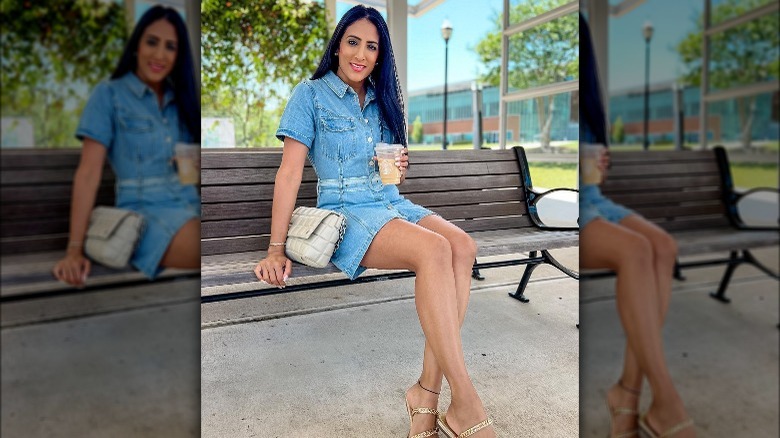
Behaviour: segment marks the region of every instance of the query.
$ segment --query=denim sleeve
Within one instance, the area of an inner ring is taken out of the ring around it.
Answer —
[[[76,131],[76,138],[83,141],[85,137],[91,138],[110,150],[113,141],[115,129],[113,119],[114,108],[108,83],[105,81],[100,83],[96,86],[85,107],[82,113],[80,121]]]
[[[315,132],[314,95],[310,85],[302,81],[293,89],[292,94],[287,103],[280,121],[280,125],[276,133],[276,137],[283,142],[286,136],[303,143],[307,148],[311,148],[315,137]]]

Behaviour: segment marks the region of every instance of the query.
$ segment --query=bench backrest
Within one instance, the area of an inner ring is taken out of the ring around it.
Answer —
[[[26,150],[4,150],[0,153],[1,185],[0,190],[2,202],[0,209],[0,246],[3,256],[41,251],[60,250],[64,251],[67,245],[73,177],[80,158],[81,149],[49,150],[40,149]],[[96,205],[114,205],[114,176],[108,164],[104,170],[101,184],[96,201]]]
[[[406,180],[400,187],[401,193],[412,201],[429,208],[468,231],[499,230],[533,226],[528,213],[523,186],[531,182],[526,169],[522,169],[515,149],[502,150],[428,151],[411,151],[411,167]],[[203,149],[202,154],[202,255],[209,255],[262,250],[268,247],[275,175],[282,158],[281,148],[269,149]],[[316,174],[308,162],[305,167],[296,205],[316,206]]]
[[[602,193],[611,199],[632,209],[669,231],[681,231],[730,226],[724,196],[731,192],[730,174],[725,153],[721,147],[712,150],[698,151],[647,151],[611,152],[612,167],[608,172],[608,178],[602,186]]]

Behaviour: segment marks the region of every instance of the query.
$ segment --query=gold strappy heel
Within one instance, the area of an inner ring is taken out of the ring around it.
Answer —
[[[434,415],[437,419],[440,412],[436,409],[426,408],[428,407],[412,408],[410,407],[407,399],[405,399],[406,409],[409,416],[410,428],[413,421],[414,415],[421,414],[425,414]],[[438,428],[434,428],[412,435],[408,435],[408,438],[426,438],[438,436]],[[423,387],[419,380],[418,380],[417,384],[423,389],[434,394],[439,395],[438,393]]]
[[[437,424],[440,431],[444,433],[448,438],[466,438],[491,425],[492,425],[493,421],[492,419],[488,418],[464,431],[464,432],[457,434],[450,428],[446,421],[445,414],[440,414],[437,418]]]
[[[637,410],[625,407],[620,407],[614,408],[609,405],[609,401],[606,400],[608,411],[610,415],[610,430],[608,434],[608,438],[628,438],[638,436],[639,430],[635,429],[630,431],[622,432],[615,435],[611,435],[612,426],[615,422],[615,418],[619,416],[625,415],[638,416],[639,414]],[[639,397],[641,392],[627,387],[622,384],[622,380],[618,380],[618,387],[622,390]]]
[[[650,438],[666,438],[671,437],[681,431],[689,427],[693,427],[694,423],[692,419],[687,419],[673,426],[665,431],[659,435],[650,427],[646,420],[646,414],[640,416],[639,422],[640,430]]]

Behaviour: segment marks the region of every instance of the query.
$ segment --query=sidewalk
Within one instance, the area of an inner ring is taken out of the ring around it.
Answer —
[[[727,293],[732,299],[731,304],[723,304],[706,295],[715,289],[726,266],[686,270],[682,272],[688,279],[683,282],[675,281],[670,307],[664,330],[665,351],[671,374],[690,415],[696,421],[698,437],[703,438],[735,437],[774,438],[780,434],[778,415],[779,401],[780,334],[777,325],[780,321],[778,309],[778,282],[752,267],[743,265],[736,270]],[[615,309],[613,279],[583,281],[580,285],[581,352],[581,428],[580,437],[604,437],[608,430],[609,419],[604,400],[606,389],[619,378],[625,339]],[[761,260],[771,267],[779,266],[777,247],[753,252]],[[650,404],[649,388],[645,383],[640,411],[644,412]]]
[[[413,279],[406,279],[202,305],[202,437],[314,437],[333,436],[356,437],[402,437],[409,431],[403,399],[404,392],[419,376],[424,340],[413,302]],[[578,331],[575,325],[578,317],[577,282],[548,267],[538,268],[525,294],[532,300],[526,305],[507,296],[520,278],[521,266],[485,270],[486,282],[475,282],[467,318],[462,330],[467,366],[500,437],[531,436],[542,437],[577,436],[579,418]],[[555,251],[564,265],[577,269],[578,248]],[[246,322],[213,327],[210,322],[228,319],[232,316]],[[446,383],[439,404],[444,409],[448,405],[449,395]]]

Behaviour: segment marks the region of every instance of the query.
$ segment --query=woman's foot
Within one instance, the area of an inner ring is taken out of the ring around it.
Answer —
[[[616,438],[638,437],[638,415],[639,397],[640,393],[638,389],[630,388],[623,385],[620,380],[607,391],[606,398],[611,420],[610,426],[609,437]]]
[[[406,391],[406,401],[410,409],[419,408],[428,408],[433,410],[437,410],[439,388],[429,391],[423,388],[419,383],[416,383]],[[421,414],[413,415],[409,437],[413,435],[436,428],[436,415]]]
[[[478,397],[475,397],[473,402],[468,404],[458,405],[453,402],[449,407],[445,415],[446,424],[457,434],[461,434],[468,429],[485,421],[488,417]],[[492,425],[484,428],[472,435],[475,438],[496,438],[495,432]]]
[[[696,432],[692,422],[689,417],[681,401],[661,404],[654,401],[647,413],[644,416],[645,427],[650,429],[656,436],[665,436],[677,438],[696,438]]]

